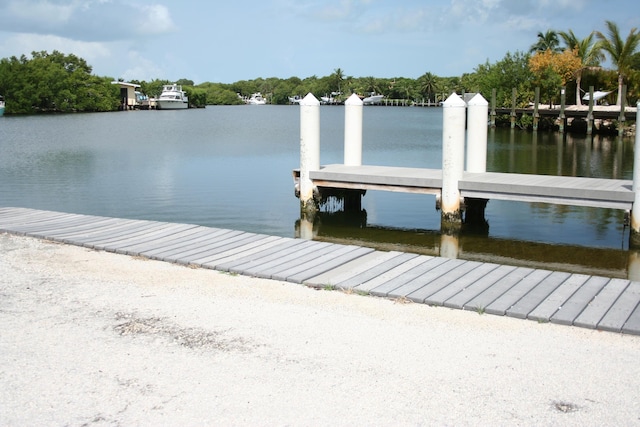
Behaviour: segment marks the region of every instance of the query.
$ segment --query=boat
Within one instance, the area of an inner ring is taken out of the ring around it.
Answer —
[[[159,98],[156,99],[156,109],[170,110],[175,109],[184,109],[188,108],[188,98],[185,91],[183,91],[181,85],[173,84],[169,85],[164,85],[163,90]]]
[[[304,98],[300,97],[302,96],[296,95],[292,97],[288,97],[290,103],[293,104],[299,104],[302,99]]]
[[[0,95],[0,116],[3,116],[5,109],[5,102],[3,96]]]
[[[372,105],[380,103],[380,102],[384,97],[384,95],[375,94],[375,92],[372,92],[369,96],[364,98],[363,100],[363,104],[366,105]]]
[[[320,100],[322,104],[325,104],[332,105],[341,103],[339,96],[343,93],[339,91],[335,91],[330,93],[332,94],[329,97],[328,95],[322,96]]]
[[[265,105],[266,103],[265,99],[263,97],[259,91],[258,93],[251,94],[251,96],[246,102],[247,104],[252,105]]]

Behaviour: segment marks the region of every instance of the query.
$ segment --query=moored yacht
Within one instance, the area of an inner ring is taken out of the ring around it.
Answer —
[[[156,99],[156,109],[161,109],[165,110],[174,109],[184,109],[188,108],[188,98],[185,91],[183,91],[181,85],[172,84],[170,85],[164,85],[162,93],[159,98]]]

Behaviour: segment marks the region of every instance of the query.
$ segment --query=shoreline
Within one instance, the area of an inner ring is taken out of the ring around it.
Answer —
[[[428,306],[335,291],[318,290],[295,284],[221,273],[2,233],[0,238],[2,302],[0,306],[1,424],[8,425],[96,424],[251,425],[293,424],[336,425],[370,424],[383,425],[476,425],[480,423],[520,425],[625,425],[638,423],[640,410],[636,380],[639,376],[640,337]]]

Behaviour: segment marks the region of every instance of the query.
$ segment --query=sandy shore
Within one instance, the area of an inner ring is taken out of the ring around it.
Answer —
[[[294,284],[230,275],[0,233],[0,426],[226,425],[640,425],[640,337],[514,319],[310,288]]]

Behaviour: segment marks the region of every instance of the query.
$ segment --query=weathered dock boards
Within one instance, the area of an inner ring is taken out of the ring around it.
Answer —
[[[539,202],[630,210],[634,200],[631,180],[607,179],[543,175],[487,172],[483,173],[474,173],[464,172],[463,177],[458,184],[462,197],[530,202]],[[431,169],[379,166],[348,166],[340,164],[329,164],[316,171],[310,171],[310,178],[315,186],[321,187],[366,190],[377,190],[416,193],[439,194],[442,188],[442,171],[438,169]],[[294,171],[294,180],[298,172]]]
[[[421,303],[574,326],[640,335],[640,282],[543,270],[395,252],[386,252],[362,247],[264,235],[195,225],[139,220],[131,220],[19,208],[0,208],[0,232],[30,236],[123,254],[143,256],[154,259],[321,287],[343,288],[383,297],[402,298]]]

